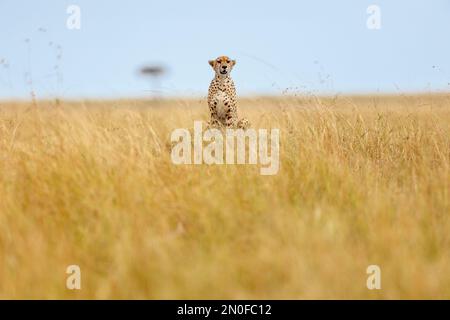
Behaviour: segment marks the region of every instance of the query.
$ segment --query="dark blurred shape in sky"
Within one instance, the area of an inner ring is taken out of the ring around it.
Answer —
[[[109,97],[146,96],[149,83],[136,76],[136,69],[147,61],[160,61],[170,68],[170,75],[162,80],[160,90],[163,95],[205,96],[213,73],[207,61],[221,55],[228,55],[238,61],[232,73],[239,94],[319,93],[341,93],[435,91],[449,90],[450,74],[450,42],[447,37],[450,27],[450,0],[376,0],[318,0],[314,1],[282,0],[276,1],[258,0],[216,2],[195,0],[191,1],[105,0],[52,1],[2,0],[0,4],[1,17],[0,22],[0,98],[15,97],[29,97],[31,83],[38,98],[55,96],[68,97]],[[367,26],[367,8],[375,3],[381,9],[381,30],[370,30]],[[81,16],[80,29],[69,30],[66,25],[68,17],[67,8],[74,4],[79,5]]]

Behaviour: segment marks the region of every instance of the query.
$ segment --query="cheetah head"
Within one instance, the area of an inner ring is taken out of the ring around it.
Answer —
[[[209,63],[215,72],[217,76],[221,77],[225,77],[230,74],[230,73],[236,62],[235,60],[231,60],[229,57],[225,56],[221,56],[214,60],[210,60]]]

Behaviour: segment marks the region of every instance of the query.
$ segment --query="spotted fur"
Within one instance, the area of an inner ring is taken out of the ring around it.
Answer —
[[[236,91],[234,83],[230,76],[230,73],[237,61],[231,59],[226,56],[221,56],[214,60],[210,60],[209,63],[215,72],[215,76],[209,87],[208,94],[208,103],[211,119],[208,124],[208,127],[217,128],[237,128],[246,129],[251,125],[246,118],[239,119],[237,114]]]

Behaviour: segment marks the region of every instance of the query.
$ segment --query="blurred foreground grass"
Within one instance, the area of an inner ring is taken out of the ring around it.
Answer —
[[[240,101],[239,113],[250,119],[254,128],[279,128],[281,132],[280,149],[281,168],[276,176],[261,176],[255,165],[175,166],[170,161],[170,132],[176,128],[192,128],[194,120],[208,120],[207,108],[203,99],[162,101],[155,105],[145,101],[50,102],[38,101],[37,105],[0,101],[0,298],[209,298],[277,299],[320,298],[450,298],[450,96],[426,96],[310,98],[253,98]],[[82,288],[79,292],[66,289],[66,267],[72,264],[81,266]],[[382,289],[370,291],[366,286],[366,268],[372,264],[380,265],[382,274]]]

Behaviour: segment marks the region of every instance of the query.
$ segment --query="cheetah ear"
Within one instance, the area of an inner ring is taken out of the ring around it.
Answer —
[[[233,67],[236,63],[236,60],[232,60],[232,65]]]
[[[210,60],[208,61],[210,65],[210,66],[214,68],[215,60]]]

